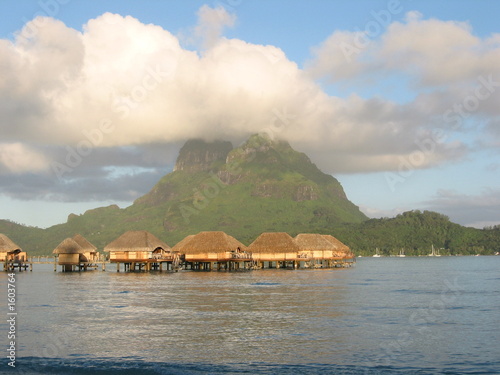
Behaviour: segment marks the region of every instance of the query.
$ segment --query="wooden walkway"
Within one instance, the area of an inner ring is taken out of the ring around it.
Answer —
[[[264,269],[317,269],[340,268],[352,267],[355,263],[355,259],[306,259],[300,258],[290,261],[255,261],[251,257],[237,258],[229,260],[219,261],[209,260],[187,261],[179,257],[171,257],[139,260],[121,259],[108,260],[104,258],[94,262],[81,262],[77,264],[59,264],[56,257],[38,256],[31,256],[24,262],[9,261],[3,262],[4,271],[33,271],[33,264],[50,264],[54,265],[54,273],[60,265],[62,272],[66,272],[96,270],[100,267],[102,271],[106,271],[106,266],[112,263],[116,265],[116,272],[123,272],[165,271],[176,272],[180,270],[205,271],[244,271]]]
[[[116,271],[120,272],[121,268],[121,264],[123,264],[123,270],[126,272],[141,271],[173,271],[177,272],[181,266],[181,261],[177,258],[167,257],[169,258],[161,258],[145,259],[141,260],[139,259],[135,260],[129,259],[114,259],[109,262],[116,264]]]
[[[31,271],[33,270],[32,265],[32,263],[23,261],[15,261],[9,260],[4,262],[3,263],[3,271],[9,272],[16,271],[16,270],[20,272],[24,270],[25,271],[29,268],[30,272]]]

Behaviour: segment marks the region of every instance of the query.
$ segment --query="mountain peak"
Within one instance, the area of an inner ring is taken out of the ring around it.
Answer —
[[[271,138],[265,135],[254,135],[234,149],[228,141],[208,142],[200,139],[188,140],[180,151],[174,173],[167,174],[155,185],[149,193],[136,200],[132,206],[123,212],[127,228],[157,228],[158,233],[165,231],[180,236],[205,230],[223,230],[244,240],[248,240],[262,232],[283,231],[291,233],[326,231],[335,224],[364,221],[366,217],[358,208],[348,200],[341,185],[333,176],[323,173],[304,153],[294,150],[286,141]]]
[[[230,141],[219,141],[207,142],[201,139],[193,139],[187,141],[181,149],[178,156],[174,169],[174,171],[182,171],[193,172],[206,171],[210,170],[215,162],[220,161],[225,161],[226,157],[233,147]]]
[[[255,134],[249,137],[249,139],[244,143],[242,147],[247,148],[261,149],[264,148],[287,149],[292,149],[288,142],[284,140],[275,138],[271,138],[268,134],[264,133],[258,133],[260,134]]]

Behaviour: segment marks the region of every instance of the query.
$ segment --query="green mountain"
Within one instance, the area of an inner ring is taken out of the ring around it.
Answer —
[[[340,184],[335,178],[320,171],[305,154],[293,150],[287,142],[275,141],[258,136],[253,136],[241,146],[233,149],[228,142],[216,142],[188,141],[181,150],[173,172],[164,177],[148,194],[136,200],[130,210],[152,218],[161,216],[163,229],[177,239],[202,230],[222,230],[248,244],[264,231],[286,231],[292,234],[347,222],[358,223],[368,218],[356,206],[348,200]]]
[[[355,205],[348,200],[340,183],[333,177],[320,171],[305,154],[296,151],[286,142],[255,135],[239,147],[234,148],[230,142],[222,141],[207,142],[200,140],[189,140],[181,149],[173,171],[165,176],[145,195],[139,198],[129,207],[122,209],[115,205],[90,210],[81,215],[70,214],[66,223],[53,226],[44,230],[37,228],[19,226],[7,221],[0,221],[0,232],[8,235],[23,248],[32,253],[50,253],[60,241],[78,232],[101,249],[109,242],[127,230],[147,229],[172,246],[187,235],[204,230],[222,230],[248,244],[264,231],[285,231],[293,235],[303,232],[320,231],[330,233],[332,228],[343,223],[360,223],[368,218]]]
[[[441,250],[441,254],[490,254],[500,251],[500,226],[482,230],[462,227],[449,221],[446,216],[432,212],[410,211],[389,219],[368,219],[355,205],[348,200],[340,183],[333,177],[320,171],[305,154],[296,151],[286,142],[273,140],[260,136],[252,136],[248,141],[235,149],[230,142],[221,141],[207,142],[200,140],[189,140],[181,149],[173,171],[165,176],[146,194],[138,199],[129,207],[122,209],[115,205],[89,210],[81,215],[70,214],[67,222],[44,229],[24,226],[0,219],[0,230],[32,255],[49,254],[65,238],[80,233],[100,249],[126,231],[146,229],[172,246],[188,235],[205,230],[222,230],[248,245],[264,231],[284,231],[293,236],[307,231],[333,235],[352,248],[358,254],[371,256],[378,247],[383,255],[397,254],[403,248],[407,255],[427,255],[432,245]]]

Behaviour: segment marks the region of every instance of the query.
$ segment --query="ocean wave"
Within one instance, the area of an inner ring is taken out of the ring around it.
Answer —
[[[299,374],[322,375],[332,374],[347,375],[430,375],[438,372],[450,375],[459,375],[485,373],[489,372],[466,372],[456,371],[452,368],[447,370],[434,368],[422,369],[407,367],[398,368],[389,366],[381,366],[371,367],[351,365],[311,364],[275,364],[255,362],[247,363],[214,364],[202,363],[172,363],[147,361],[141,358],[134,357],[114,358],[73,358],[63,359],[31,357],[19,358],[16,370],[8,373],[16,373],[25,375],[72,374],[82,375],[89,374],[172,375],[223,374],[230,375],[235,374],[267,374],[272,375],[276,374],[291,375]]]

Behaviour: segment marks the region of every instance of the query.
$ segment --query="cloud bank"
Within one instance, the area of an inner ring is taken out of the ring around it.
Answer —
[[[498,212],[500,212],[500,188],[488,188],[476,195],[463,194],[453,190],[441,190],[430,200],[424,203],[427,207],[435,211],[441,212],[451,217],[454,217],[457,223],[464,225],[478,228],[482,228],[488,226],[498,225]]]
[[[480,75],[498,74],[500,70],[498,63],[500,56],[500,34],[495,34],[483,39],[475,36],[469,24],[464,22],[424,19],[422,14],[415,11],[406,14],[404,22],[393,21],[378,38],[372,38],[368,31],[335,31],[320,45],[313,49],[314,58],[309,61],[308,68],[317,77],[324,77],[333,82],[345,80],[365,80],[367,75],[387,75],[396,72],[410,74],[415,85],[422,87],[450,86],[455,90],[458,83],[468,83]]]
[[[48,187],[32,194],[59,194],[59,199],[68,199],[67,183],[115,177],[108,171],[118,168],[130,168],[155,178],[172,164],[175,153],[164,149],[176,149],[189,138],[224,139],[240,142],[253,133],[264,132],[288,140],[292,145],[309,154],[320,167],[331,173],[396,172],[410,162],[414,168],[427,168],[464,157],[472,147],[454,136],[471,118],[482,117],[486,147],[498,146],[499,101],[500,61],[500,34],[483,39],[474,36],[468,24],[422,19],[418,14],[410,13],[405,22],[392,22],[381,36],[349,57],[339,46],[355,42],[356,32],[336,31],[313,51],[313,56],[303,70],[275,46],[254,44],[221,36],[224,28],[234,26],[236,17],[222,9],[203,6],[198,13],[199,22],[192,32],[200,47],[200,52],[185,49],[177,36],[156,25],[144,24],[132,17],[108,13],[89,21],[80,32],[55,19],[40,16],[26,24],[13,41],[0,40],[0,132],[0,175],[29,180],[39,176]],[[317,81],[361,83],[367,75],[375,85],[377,77],[386,77],[392,74],[407,75],[415,97],[403,103],[380,96],[365,98],[354,93],[345,97],[328,94]],[[16,196],[16,189],[4,182],[3,191]],[[116,194],[122,197],[133,194],[117,187]],[[482,97],[473,97],[477,86]],[[456,111],[454,105],[462,106],[462,113]]]

